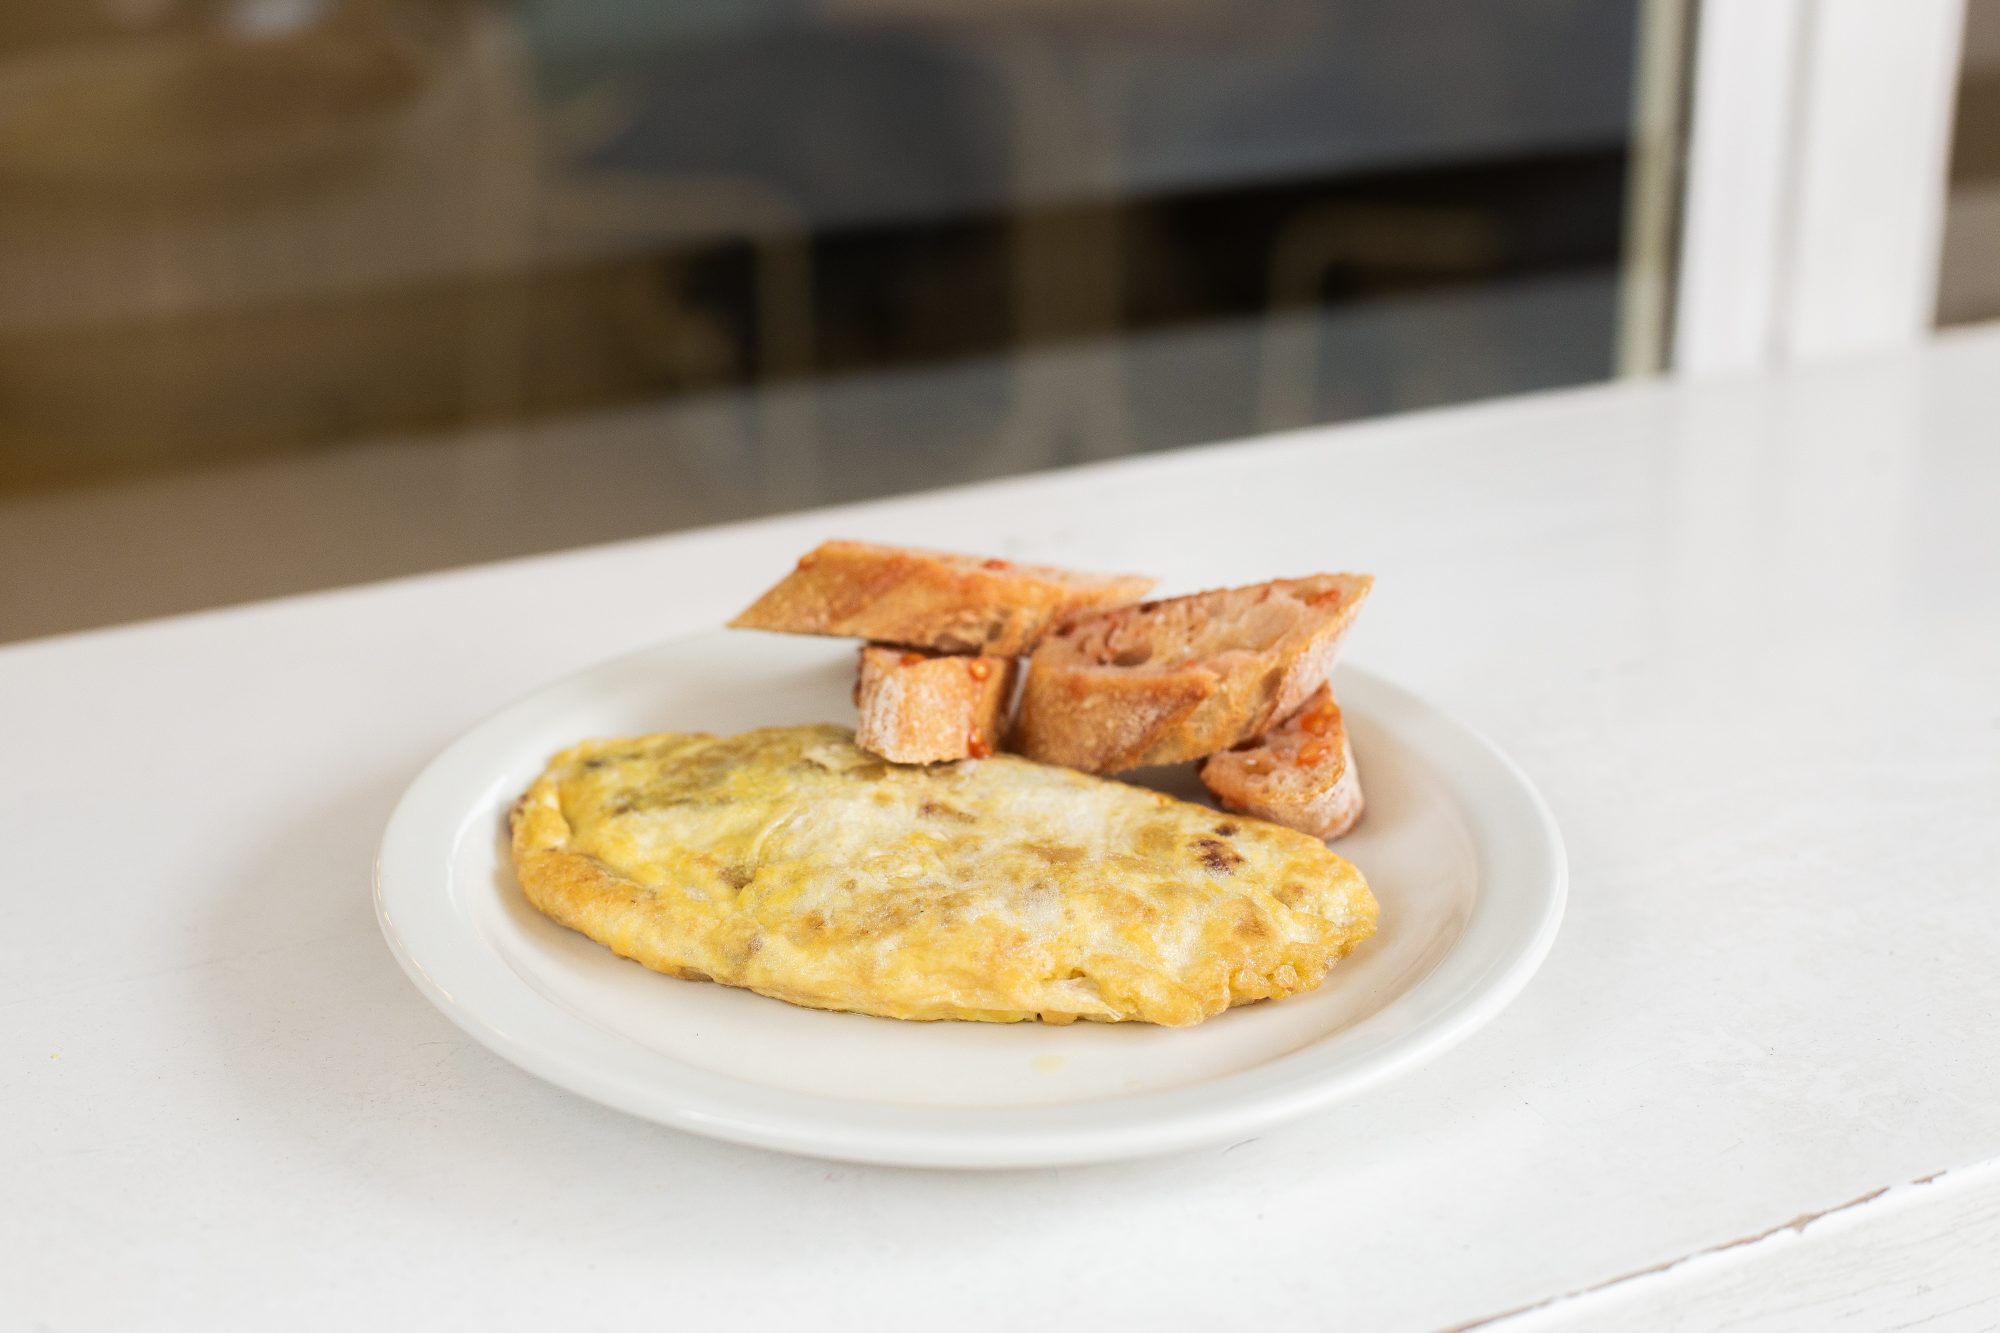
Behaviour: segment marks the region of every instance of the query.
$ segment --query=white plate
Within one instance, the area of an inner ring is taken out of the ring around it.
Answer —
[[[1144,1025],[911,1023],[801,1009],[747,991],[665,978],[543,918],[518,891],[504,844],[504,812],[554,752],[579,739],[678,729],[720,731],[851,717],[852,645],[753,633],[717,633],[650,648],[556,682],[471,730],[420,774],[392,815],[377,862],[376,904],[383,931],[406,972],[452,1020],[500,1055],[559,1086],[665,1125],[742,1143],[852,1161],[959,1167],[1042,1165],[1145,1156],[1234,1138],[1355,1094],[1436,1055],[1495,1015],[1527,982],[1550,946],[1562,912],[1567,869],[1555,824],[1525,776],[1491,745],[1399,688],[1353,667],[1335,675],[1370,804],[1361,826],[1337,847],[1365,872],[1382,906],[1380,930],[1311,994],[1230,1011],[1189,1030]],[[1176,793],[1198,798],[1200,787],[1184,774]]]

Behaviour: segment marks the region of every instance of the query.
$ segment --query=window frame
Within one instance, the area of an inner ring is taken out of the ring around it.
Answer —
[[[1672,360],[1674,370],[1690,375],[1753,371],[1914,344],[1933,329],[1955,92],[1965,17],[1965,0],[1706,0],[1697,15]]]

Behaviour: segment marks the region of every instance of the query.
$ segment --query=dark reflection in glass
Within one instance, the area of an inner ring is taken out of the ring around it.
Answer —
[[[0,591],[0,638],[1299,425],[1602,378],[1617,364],[1638,0],[1019,0],[970,7],[933,0],[510,0],[110,0],[79,6],[0,0],[0,558],[39,572]]]

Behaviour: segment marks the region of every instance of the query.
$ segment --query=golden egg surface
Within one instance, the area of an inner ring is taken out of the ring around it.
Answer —
[[[512,812],[514,866],[525,894],[545,915],[661,973],[743,987],[793,1004],[912,1020],[1133,1020],[1187,1026],[1234,1005],[1306,992],[1375,927],[1378,906],[1358,870],[1315,838],[1254,819],[1222,814],[1153,791],[1007,755],[928,767],[891,765],[855,747],[846,728],[822,725],[762,729],[727,738],[685,732],[581,744],[557,755]]]

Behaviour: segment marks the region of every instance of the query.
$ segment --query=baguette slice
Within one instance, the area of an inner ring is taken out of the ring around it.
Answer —
[[[1326,678],[1341,639],[1373,586],[1371,575],[1323,574],[1154,602],[1079,618],[1043,642],[1034,653],[1013,741],[1027,756],[1099,774],[1207,756],[1254,738],[1299,709]]]
[[[855,742],[862,748],[897,763],[925,763],[988,757],[999,746],[1007,709],[1012,700],[1017,668],[1016,658],[985,656],[934,656],[910,650],[872,645],[862,648],[855,696],[859,711]]]
[[[1225,808],[1330,840],[1349,831],[1363,814],[1364,799],[1341,711],[1328,686],[1323,684],[1302,709],[1263,738],[1213,756],[1202,762],[1200,780]]]
[[[1136,602],[1155,582],[1140,576],[1082,574],[1047,566],[1015,564],[1004,560],[845,541],[829,541],[803,557],[794,570],[730,623],[732,627],[858,638],[937,651],[1011,656],[1028,652],[1048,631],[1077,613]]]

